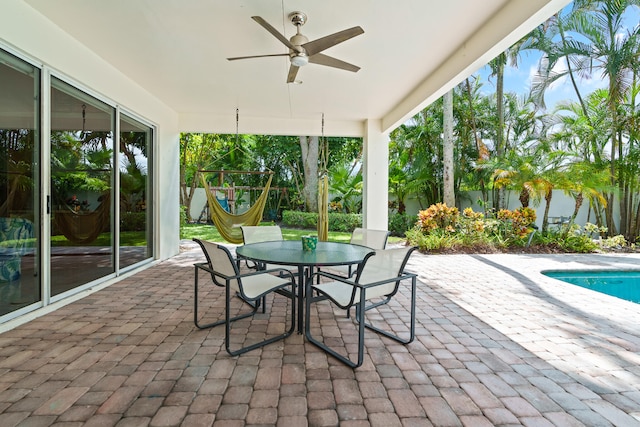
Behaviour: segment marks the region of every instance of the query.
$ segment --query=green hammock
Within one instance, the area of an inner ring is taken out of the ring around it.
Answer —
[[[228,242],[238,244],[243,243],[242,232],[240,226],[246,225],[251,226],[259,225],[262,219],[265,206],[267,201],[269,190],[273,175],[270,175],[268,180],[261,194],[252,206],[244,213],[237,215],[232,214],[226,211],[220,204],[215,196],[211,191],[209,186],[204,176],[201,176],[202,181],[207,197],[211,218],[222,237]]]

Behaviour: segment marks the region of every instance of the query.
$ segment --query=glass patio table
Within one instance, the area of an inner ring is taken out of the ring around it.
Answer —
[[[346,265],[360,264],[369,253],[374,252],[373,249],[363,246],[346,243],[328,242],[317,242],[316,251],[303,251],[301,241],[285,240],[247,244],[236,248],[237,255],[255,262],[281,265],[298,266],[298,331],[302,334],[303,322],[304,296],[306,289],[310,285],[309,281],[313,268]]]

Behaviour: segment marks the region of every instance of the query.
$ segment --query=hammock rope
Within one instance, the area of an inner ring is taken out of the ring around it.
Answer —
[[[211,219],[221,235],[225,240],[231,243],[239,244],[243,242],[242,233],[240,226],[246,225],[249,226],[256,226],[261,222],[266,204],[273,175],[271,173],[269,178],[259,197],[255,202],[246,212],[236,215],[230,213],[223,208],[216,197],[212,192],[203,174],[201,176],[202,183],[205,190],[210,211],[210,215]]]

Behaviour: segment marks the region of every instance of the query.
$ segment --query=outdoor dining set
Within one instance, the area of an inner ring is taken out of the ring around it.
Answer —
[[[269,226],[242,226],[243,244],[237,247],[234,256],[227,246],[194,238],[201,247],[207,261],[195,263],[194,294],[194,323],[200,330],[220,325],[225,325],[225,346],[228,353],[235,356],[285,338],[297,331],[304,334],[307,341],[327,352],[347,365],[355,368],[363,364],[364,356],[365,329],[370,329],[403,344],[413,342],[415,330],[416,275],[404,270],[408,260],[415,248],[407,246],[386,248],[388,231],[358,228],[354,230],[349,243],[327,242],[304,238],[300,241],[284,240],[279,225]],[[349,319],[352,307],[356,311],[353,320],[357,329],[357,354],[354,361],[352,356],[334,348],[312,334],[311,313],[312,305],[327,300],[346,313]],[[288,299],[290,320],[282,333],[233,349],[233,322],[253,316],[260,312],[267,313],[267,298],[270,294]],[[404,333],[396,334],[389,326],[367,321],[365,315],[368,310],[389,302],[404,283],[411,286],[411,295],[409,324]],[[212,283],[200,284],[199,272],[208,273],[214,285],[225,293],[224,315],[223,319],[203,324],[203,318],[214,316],[203,303]],[[249,307],[241,313],[237,313],[238,300]]]

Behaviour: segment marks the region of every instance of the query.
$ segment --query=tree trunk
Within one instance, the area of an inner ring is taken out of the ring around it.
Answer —
[[[524,188],[520,191],[519,200],[520,201],[523,208],[525,208],[529,207],[530,201],[530,195],[528,191]]]
[[[547,232],[548,228],[548,215],[550,207],[550,203],[552,198],[552,189],[548,189],[545,194],[545,208],[543,216],[542,229],[543,233]]]
[[[478,152],[478,160],[483,160],[489,157],[488,150],[484,143],[483,143],[479,137],[475,117],[475,111],[472,98],[471,85],[470,87],[469,77],[466,80],[466,88],[469,106],[471,123],[473,134]],[[479,182],[481,190],[483,204],[486,210],[487,196],[487,192],[485,187],[484,178],[480,175],[480,182]]]
[[[570,219],[569,223],[563,232],[563,236],[566,236],[571,229],[573,225],[581,207],[583,203],[584,199],[582,192],[581,192],[577,194],[575,198],[574,211]]]
[[[300,144],[302,152],[302,160],[305,180],[302,194],[304,199],[306,212],[318,212],[318,170],[319,142],[317,136],[308,137],[304,136],[300,136]]]
[[[634,236],[637,236],[637,231],[640,230],[640,202],[639,202],[636,209],[635,216],[634,227],[632,231],[632,238],[629,243],[636,243],[638,239]]]
[[[443,188],[443,200],[446,205],[452,207],[456,206],[455,199],[454,174],[453,119],[453,88],[443,96]]]
[[[496,154],[500,159],[506,151],[506,148],[504,140],[504,65],[502,62],[498,68],[496,75],[496,106],[498,119],[498,123],[496,131]],[[498,210],[506,208],[505,194],[507,190],[503,187],[501,187],[496,191],[498,192],[497,203],[497,208]]]
[[[610,169],[610,179],[611,187],[614,188],[617,186],[617,181],[616,176],[617,172],[616,165],[616,152],[618,148],[617,133],[617,126],[618,122],[617,117],[617,104],[610,99],[609,102],[609,109],[610,113],[612,130],[611,135],[611,146]],[[605,210],[607,227],[609,236],[613,236],[617,234],[613,215],[614,195],[613,191],[608,194],[608,202]],[[615,92],[614,82],[609,81],[609,97],[611,98]]]

